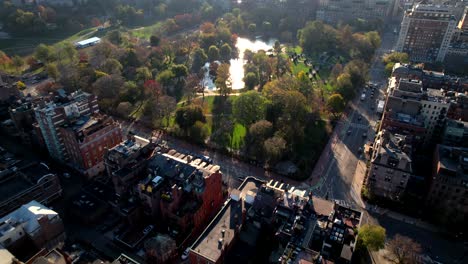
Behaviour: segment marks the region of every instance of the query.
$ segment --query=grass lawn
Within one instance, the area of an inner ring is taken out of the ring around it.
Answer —
[[[162,22],[158,22],[154,24],[149,26],[141,27],[134,29],[133,29],[129,31],[132,36],[137,37],[143,39],[149,39],[151,35],[155,34],[155,32],[158,32],[162,30],[163,23]]]
[[[242,147],[245,136],[246,136],[247,130],[243,125],[236,123],[234,126],[233,133],[231,139],[231,148],[234,149],[239,149]]]
[[[31,54],[38,45],[42,43],[49,45],[56,45],[63,42],[74,42],[92,37],[98,32],[96,27],[95,27],[82,30],[74,34],[70,35],[70,32],[54,31],[43,34],[36,36],[14,36],[10,39],[3,39],[0,42],[0,49],[10,55],[15,54],[21,55],[23,56]]]

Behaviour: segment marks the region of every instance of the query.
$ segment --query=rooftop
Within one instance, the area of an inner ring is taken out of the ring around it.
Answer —
[[[83,46],[88,45],[94,43],[100,42],[101,39],[98,37],[94,37],[80,41],[74,44],[78,46]]]
[[[49,169],[47,165],[43,163],[32,163],[18,170],[13,170],[8,174],[0,176],[0,201],[8,200],[13,196],[23,191],[28,189],[37,184],[39,180],[43,177],[52,173]]]
[[[45,206],[33,200],[33,201],[21,206],[21,207],[11,213],[0,219],[1,227],[0,232],[2,235],[10,231],[15,228],[17,224],[25,223],[24,228],[25,232],[32,233],[40,227],[38,220],[39,219],[45,216],[50,220],[59,215],[56,212]]]
[[[193,245],[191,250],[204,257],[215,262],[220,258],[222,251],[225,246],[230,244],[234,237],[236,231],[242,224],[242,219],[243,217],[242,212],[244,208],[244,199],[237,200],[229,199],[226,204],[219,212],[201,235]]]
[[[243,223],[243,211],[247,205],[247,201],[253,202],[248,196],[256,195],[258,190],[265,182],[251,177],[247,177],[236,192],[234,190],[231,196],[209,225],[191,247],[191,251],[203,256],[208,259],[216,262],[221,255],[222,249],[232,242],[236,229],[240,229]]]
[[[138,262],[132,259],[124,254],[121,254],[118,258],[114,260],[111,264],[139,264]]]

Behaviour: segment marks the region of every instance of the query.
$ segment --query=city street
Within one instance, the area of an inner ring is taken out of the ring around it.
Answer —
[[[375,136],[375,126],[380,117],[375,111],[378,99],[383,99],[386,86],[386,78],[384,70],[384,66],[381,60],[381,56],[391,50],[396,40],[396,34],[388,33],[382,37],[382,46],[377,50],[375,58],[370,69],[370,81],[378,85],[373,97],[371,91],[362,89],[359,94],[353,101],[349,103],[348,109],[336,126],[328,144],[324,150],[321,157],[317,163],[311,177],[311,188],[315,195],[332,199],[340,200],[348,204],[353,204],[364,208],[360,195],[364,174],[355,171],[365,172],[365,162],[363,158],[364,145],[368,142],[372,142]],[[361,96],[362,91],[366,94],[365,99],[361,100]]]

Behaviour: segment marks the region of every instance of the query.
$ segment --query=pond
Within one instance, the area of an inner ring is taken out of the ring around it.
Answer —
[[[236,43],[236,47],[239,52],[239,57],[235,59],[230,59],[230,72],[232,84],[232,89],[235,90],[244,88],[244,84],[243,80],[244,74],[244,67],[245,62],[243,58],[245,50],[249,49],[254,52],[258,52],[259,50],[263,50],[267,51],[271,49],[274,45],[275,39],[271,39],[266,42],[260,39],[252,40],[245,38],[239,37]],[[211,77],[210,78],[209,69],[210,63],[206,63],[203,68],[205,72],[205,76],[203,80],[202,80],[204,88],[210,90],[214,90],[215,86]]]

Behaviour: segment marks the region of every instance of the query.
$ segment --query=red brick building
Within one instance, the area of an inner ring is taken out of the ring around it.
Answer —
[[[112,148],[117,145],[122,141],[122,135],[120,125],[110,117],[101,115],[95,115],[93,116],[82,116],[69,124],[63,125],[59,130],[63,139],[64,146],[69,158],[69,164],[76,168],[88,177],[92,177],[105,170],[104,159],[104,155],[108,148]]]
[[[167,225],[166,229],[174,235],[178,243],[185,240],[188,237],[193,237],[198,235],[202,232],[206,225],[218,211],[221,207],[224,201],[224,197],[222,187],[222,175],[218,166],[207,163],[189,156],[176,154],[176,157],[166,153],[153,157],[148,166],[149,173],[149,177],[139,184],[139,195],[143,203],[144,210],[146,214],[154,217],[159,223],[163,223]]]

